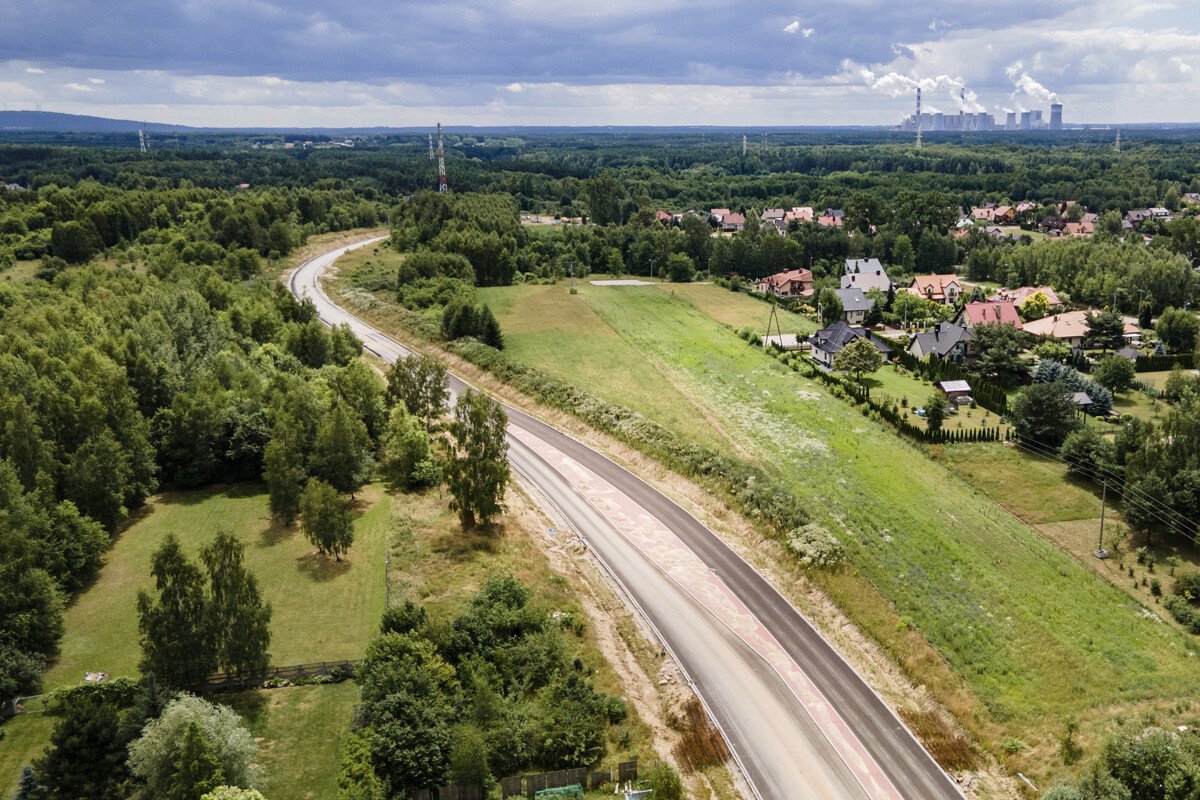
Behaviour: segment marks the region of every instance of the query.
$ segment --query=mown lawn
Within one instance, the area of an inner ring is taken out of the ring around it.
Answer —
[[[685,284],[660,283],[657,288],[667,294],[684,300],[711,318],[734,328],[750,327],[761,335],[765,334],[770,312],[770,304],[741,293],[735,293],[712,284],[697,283]],[[817,326],[811,319],[779,308],[776,313],[782,333],[794,333],[806,336],[816,332]]]
[[[998,734],[1053,743],[1069,715],[1097,733],[1112,711],[1149,701],[1196,697],[1194,641],[1144,618],[1138,606],[974,488],[953,470],[930,460],[925,453],[750,346],[692,305],[655,287],[581,287],[578,295],[559,298],[558,351],[572,354],[568,371],[544,351],[513,346],[513,354],[579,383],[607,400],[628,404],[658,419],[654,405],[637,401],[672,392],[707,410],[680,433],[711,440],[715,433],[703,431],[713,418],[802,500],[813,518],[841,535],[853,567],[843,574],[822,577],[836,597],[863,577],[893,605],[901,623],[873,625],[871,619],[888,620],[888,615],[862,608],[860,622],[886,645],[903,639],[903,627],[914,626],[931,642],[987,708]],[[641,358],[661,365],[660,378],[632,394],[619,378],[632,349]],[[529,312],[520,291],[502,290],[516,296],[509,306],[497,309],[505,331],[518,327]],[[1039,775],[1062,767],[1048,760],[1021,765]],[[596,330],[597,317],[612,333]]]
[[[20,778],[23,767],[31,762],[41,754],[49,741],[56,719],[51,716],[38,713],[21,714],[3,724],[4,739],[0,743],[0,797],[10,797]]]
[[[908,419],[913,424],[927,427],[926,419],[915,414],[916,410],[925,406],[931,397],[939,392],[933,383],[915,376],[892,365],[885,365],[876,372],[864,378],[864,383],[870,388],[873,400],[882,401],[886,398],[896,402],[907,400],[907,406],[902,406],[902,414],[905,409],[909,412]],[[1008,425],[1001,424],[999,416],[980,407],[973,409],[964,406],[955,413],[947,415],[943,423],[943,429],[949,431],[1000,427],[1003,431]]]
[[[359,686],[352,681],[340,684],[307,686],[255,691],[216,698],[238,712],[253,735],[259,739],[259,763],[264,765],[267,777],[262,792],[269,798],[287,798],[297,800],[326,800],[338,796],[337,781],[344,744],[350,735],[353,708],[359,701]]]
[[[282,665],[359,657],[384,608],[384,546],[390,503],[378,488],[368,488],[359,497],[355,544],[342,563],[318,555],[296,526],[287,529],[269,520],[266,493],[258,486],[166,493],[153,499],[146,511],[121,533],[106,556],[106,563],[96,581],[68,608],[60,655],[44,679],[47,689],[78,683],[88,671],[106,671],[111,677],[136,675],[140,656],[136,602],[138,589],[153,590],[150,568],[153,554],[169,531],[174,533],[193,557],[221,529],[232,532],[244,542],[247,566],[257,577],[263,596],[273,607],[270,651],[273,663]]]

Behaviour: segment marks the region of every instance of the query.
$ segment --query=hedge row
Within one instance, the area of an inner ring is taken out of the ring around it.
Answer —
[[[1181,369],[1194,369],[1194,353],[1184,353],[1173,355],[1139,355],[1135,361],[1135,372],[1169,371],[1178,365]]]
[[[630,409],[603,401],[584,390],[527,365],[512,361],[499,351],[469,337],[447,344],[449,350],[526,394],[562,411],[575,415],[591,425],[658,459],[669,467],[685,475],[707,479],[721,490],[731,504],[750,517],[764,520],[780,533],[786,533],[807,523],[808,516],[791,493],[762,469],[739,459],[681,439],[673,432]]]

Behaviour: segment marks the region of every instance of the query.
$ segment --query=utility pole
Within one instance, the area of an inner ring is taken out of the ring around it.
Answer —
[[[1098,559],[1107,559],[1110,555],[1103,547],[1103,539],[1105,519],[1106,500],[1107,480],[1102,483],[1102,499],[1099,534],[1099,541],[1098,548],[1094,554]]]

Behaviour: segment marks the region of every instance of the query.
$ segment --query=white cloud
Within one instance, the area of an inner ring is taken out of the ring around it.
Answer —
[[[88,82],[94,85],[102,85],[106,83],[104,79],[92,77],[88,77]]]
[[[73,82],[64,84],[64,87],[78,92],[94,92],[93,88],[84,84],[76,82]]]
[[[45,70],[35,67],[27,67],[24,71],[29,74],[45,74]]]
[[[810,38],[815,33],[815,29],[810,27],[802,27],[800,20],[794,20],[781,29],[786,33],[795,35],[799,34],[804,38]]]

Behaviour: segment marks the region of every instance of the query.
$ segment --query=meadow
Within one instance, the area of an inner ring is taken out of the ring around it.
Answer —
[[[959,718],[998,753],[1000,741],[1014,736],[1032,744],[1027,752],[1008,755],[1012,766],[1042,776],[1057,771],[1055,744],[1068,717],[1080,719],[1085,739],[1098,736],[1112,713],[1194,697],[1194,641],[1148,619],[1141,605],[1109,584],[1095,580],[1081,564],[926,453],[741,340],[694,301],[659,287],[580,287],[573,296],[562,286],[486,290],[505,332],[508,354],[580,385],[608,401],[628,405],[698,441],[729,440],[787,483],[815,520],[838,533],[849,553],[849,567],[814,577],[870,633],[903,661],[910,629],[919,630],[951,668],[954,678],[940,680],[948,693],[961,681],[987,710]],[[689,407],[703,409],[681,426],[677,416],[661,416],[652,398],[685,397]],[[688,287],[690,292],[730,293],[715,287]],[[920,682],[937,683],[933,672],[913,675]],[[632,370],[642,379],[635,389],[626,383]]]

